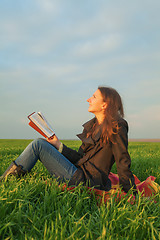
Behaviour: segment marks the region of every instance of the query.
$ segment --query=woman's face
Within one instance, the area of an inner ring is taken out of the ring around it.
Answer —
[[[97,89],[93,95],[93,96],[88,99],[87,98],[87,102],[89,102],[89,106],[88,111],[95,114],[95,115],[100,113],[104,112],[105,107],[106,109],[106,104],[103,100],[102,94],[101,93],[99,89]]]

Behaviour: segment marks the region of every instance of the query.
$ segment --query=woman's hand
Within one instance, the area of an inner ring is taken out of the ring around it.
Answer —
[[[53,136],[49,138],[47,138],[47,141],[51,144],[57,148],[58,151],[61,143],[57,136],[55,135]]]

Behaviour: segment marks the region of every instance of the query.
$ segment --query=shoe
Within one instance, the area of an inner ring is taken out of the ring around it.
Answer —
[[[7,169],[0,178],[0,183],[3,179],[7,178],[8,175],[22,176],[27,172],[23,170],[22,167],[23,166],[17,166],[15,162],[13,161]]]

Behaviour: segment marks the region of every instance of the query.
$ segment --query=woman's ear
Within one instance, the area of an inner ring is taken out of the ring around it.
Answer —
[[[108,105],[105,101],[102,105],[102,109],[105,110],[106,110]]]

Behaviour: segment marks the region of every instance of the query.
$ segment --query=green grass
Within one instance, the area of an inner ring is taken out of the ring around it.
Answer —
[[[76,187],[74,191],[61,190],[57,182],[47,171],[39,161],[30,173],[20,179],[13,176],[6,181],[0,184],[0,239],[38,239],[58,239],[110,239],[128,239],[128,240],[160,239],[160,196],[159,192],[155,198],[143,198],[140,196],[136,199],[136,203],[132,205],[128,202],[126,197],[118,202],[112,197],[108,204],[104,204],[98,205],[95,196],[90,194],[85,187],[80,186]],[[133,172],[142,181],[151,175],[156,177],[156,182],[160,184],[160,143],[129,143],[129,150],[132,160],[132,164],[131,168]],[[0,140],[0,173],[1,175],[9,164],[18,157],[18,156],[28,144],[31,140]],[[75,149],[79,149],[80,141],[66,141],[62,142]],[[116,167],[114,166],[112,172],[116,172]]]

